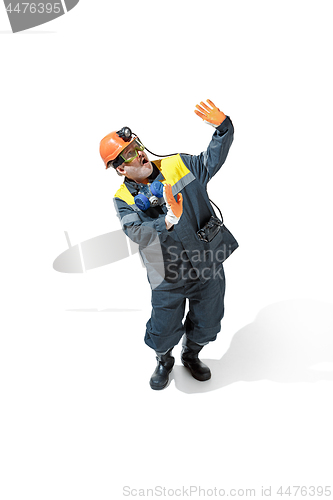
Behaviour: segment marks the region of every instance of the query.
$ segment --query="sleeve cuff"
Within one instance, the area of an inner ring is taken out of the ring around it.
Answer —
[[[234,128],[233,127],[233,125],[229,116],[226,116],[226,117],[223,121],[216,129],[217,130],[223,134],[224,133],[230,129]]]
[[[156,223],[155,228],[156,230],[159,234],[164,233],[167,231],[166,225],[165,222],[165,216],[161,216],[163,217],[159,217]]]

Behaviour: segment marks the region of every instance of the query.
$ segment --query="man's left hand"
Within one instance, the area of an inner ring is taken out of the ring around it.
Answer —
[[[207,100],[208,105],[201,101],[200,105],[196,105],[196,109],[194,112],[207,123],[215,127],[219,126],[223,122],[226,117],[226,115],[216,107],[214,103],[208,99]]]

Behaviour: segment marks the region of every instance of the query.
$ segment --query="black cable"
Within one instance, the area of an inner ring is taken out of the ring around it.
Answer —
[[[144,148],[151,154],[157,157],[163,157],[174,156],[179,153],[177,153],[170,155],[172,154],[168,155],[158,155],[152,152],[146,147]]]
[[[218,210],[220,214],[221,220],[222,224],[223,222],[223,217],[221,211],[217,205],[210,199],[209,200]]]

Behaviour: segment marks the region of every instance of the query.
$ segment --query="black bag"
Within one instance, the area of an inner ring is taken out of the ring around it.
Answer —
[[[213,240],[215,236],[219,233],[220,229],[223,225],[223,216],[219,208],[213,201],[209,199],[209,200],[218,210],[220,214],[221,220],[219,219],[215,216],[211,216],[210,220],[206,223],[204,227],[197,232],[198,237],[202,241],[209,242]]]
[[[205,224],[203,228],[198,231],[197,232],[198,237],[201,241],[210,242],[214,239],[215,236],[219,233],[220,229],[223,224],[223,220],[221,221],[216,217],[215,216],[211,216],[211,217],[207,223]]]

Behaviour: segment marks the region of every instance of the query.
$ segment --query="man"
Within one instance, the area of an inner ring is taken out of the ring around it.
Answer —
[[[195,113],[203,120],[216,128],[207,150],[197,156],[179,154],[150,162],[139,139],[127,126],[105,137],[100,143],[100,153],[107,169],[112,166],[125,179],[113,200],[124,231],[129,238],[139,244],[140,253],[147,270],[148,277],[152,290],[152,314],[146,326],[145,343],[156,352],[157,366],[150,380],[151,388],[157,390],[165,388],[175,361],[171,352],[183,336],[183,346],[181,356],[182,363],[188,368],[195,379],[202,381],[210,379],[211,373],[208,367],[198,359],[198,355],[203,346],[216,339],[224,312],[225,279],[222,262],[238,247],[237,241],[223,224],[217,219],[207,194],[206,187],[208,182],[218,171],[224,163],[233,140],[233,126],[231,120],[208,99],[207,104],[202,102],[196,106]],[[186,298],[189,300],[189,311],[183,324]]]

